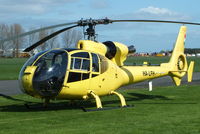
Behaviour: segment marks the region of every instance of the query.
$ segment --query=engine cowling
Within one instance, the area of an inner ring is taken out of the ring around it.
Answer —
[[[127,47],[127,46],[121,43],[109,41],[103,42],[103,43],[91,41],[89,40],[80,40],[77,45],[77,47],[78,49],[87,50],[103,55],[112,61],[119,66],[123,66],[123,62],[126,60],[128,53],[132,53],[136,51],[135,50],[134,46]]]

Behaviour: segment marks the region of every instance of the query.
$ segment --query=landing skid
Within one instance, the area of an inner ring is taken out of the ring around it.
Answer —
[[[130,105],[126,105],[128,106],[120,107],[108,107],[104,108],[106,107],[102,108],[92,109],[87,109],[83,107],[80,108],[85,112],[99,111],[109,110],[118,109],[131,108],[135,106],[133,105],[134,106]]]
[[[122,107],[120,106],[116,107],[118,106],[114,107],[106,107],[93,109],[87,108],[76,106],[72,106],[68,107],[68,105],[64,104],[58,104],[48,105],[48,107],[43,107],[45,106],[41,103],[27,103],[23,105],[25,106],[25,107],[30,110],[43,110],[41,111],[45,110],[43,111],[48,110],[52,110],[67,109],[80,109],[85,112],[101,111],[109,110],[118,109],[131,108],[135,106],[133,105],[129,105]]]
[[[119,107],[105,107],[107,108],[102,107],[102,105],[100,97],[93,91],[89,90],[88,92],[88,96],[89,95],[95,99],[96,105],[96,109],[87,109],[83,107],[72,107],[76,105],[75,101],[72,100],[69,104],[71,106],[67,108],[68,107],[61,107],[65,109],[65,108],[68,109],[77,108],[75,109],[79,108],[77,109],[81,108],[84,112],[97,111],[109,110],[116,109],[129,108],[134,106],[127,105],[125,99],[122,94],[118,93],[119,92],[112,91],[108,94],[112,95],[116,95],[119,99],[121,103],[121,106]],[[46,108],[50,106],[50,99],[46,98],[45,99],[43,103],[43,108]],[[33,106],[28,105],[30,104],[25,104],[26,108],[29,109]],[[53,109],[56,108],[54,109],[58,109],[54,106],[53,105]],[[65,106],[67,106],[66,104]]]

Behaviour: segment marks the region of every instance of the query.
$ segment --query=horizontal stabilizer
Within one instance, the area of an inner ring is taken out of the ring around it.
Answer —
[[[194,61],[191,61],[187,72],[188,80],[188,82],[191,82],[192,80],[193,73],[194,65]]]

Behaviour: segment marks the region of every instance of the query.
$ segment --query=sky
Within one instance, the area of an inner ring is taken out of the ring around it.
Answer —
[[[87,19],[91,18],[96,19],[101,19],[107,17],[111,19],[145,19],[168,20],[181,21],[200,22],[200,7],[199,9],[200,1],[198,0],[190,0],[192,1],[184,0],[141,0],[42,0],[38,1],[34,0],[0,0],[0,23],[4,23],[9,24],[18,23],[23,25],[26,29],[35,28],[39,28],[42,26],[48,26],[68,22],[72,22],[82,19],[80,18]],[[104,25],[95,27],[98,34],[98,41],[102,42],[105,41],[114,41],[122,43],[128,45],[134,45],[138,52],[151,52],[163,50],[171,50],[176,40],[177,35],[181,24],[171,24],[149,23],[113,23],[115,24]],[[200,26],[195,26],[187,25],[187,31],[186,48],[200,48]]]

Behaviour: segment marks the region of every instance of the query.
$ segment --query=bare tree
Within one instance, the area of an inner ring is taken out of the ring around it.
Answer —
[[[28,44],[26,45],[30,46],[35,43],[38,37],[37,38],[37,33],[32,33],[34,34],[30,34],[28,37]],[[30,32],[31,31],[35,28],[30,28]]]
[[[29,35],[27,41],[28,41],[28,45],[30,46],[34,44],[36,42],[44,38],[50,34],[54,32],[55,32],[53,28],[52,30],[42,30],[37,33],[36,33]],[[59,47],[58,40],[57,42],[57,37],[53,37],[55,38],[52,38],[49,40],[45,42],[39,46],[37,47],[36,51],[43,51],[45,50],[54,48]],[[33,54],[33,51],[32,52]]]
[[[72,35],[74,38],[73,42],[75,46],[78,42],[78,41],[82,39],[82,32],[77,30],[74,30],[73,35]]]
[[[0,24],[0,40],[3,39],[7,38],[9,35],[9,26],[5,24]],[[7,42],[0,41],[0,50],[1,48],[4,52],[5,51],[7,47],[5,46],[7,46]]]
[[[70,30],[60,35],[62,36],[55,37],[47,41],[41,45],[37,48],[40,51],[44,51],[42,50],[50,49],[62,46],[63,47],[71,47],[71,46],[76,44],[82,37],[82,35],[80,31],[76,30]],[[36,42],[44,38],[50,34],[54,32],[54,30],[42,30],[42,31],[32,34],[25,38],[19,38],[11,40],[11,41],[4,42],[0,42],[0,49],[6,49],[5,47],[14,49],[13,50],[13,56],[19,57],[19,50],[20,46],[22,49],[22,45],[26,44],[26,47],[30,46]],[[10,26],[3,24],[1,24],[0,27],[0,39],[2,39],[18,35],[24,32],[23,27],[19,24],[14,24]],[[59,45],[59,43],[57,39],[62,39],[60,40],[64,43],[60,43],[63,45]],[[25,39],[27,40],[25,41],[24,39]]]
[[[53,38],[52,37],[49,41],[48,39],[47,45],[48,43],[48,48],[50,49],[59,47],[58,41],[57,40],[57,36]],[[56,31],[52,29],[52,30],[49,31],[49,35],[50,34],[52,33]]]
[[[28,36],[26,39],[26,43],[25,47],[29,47],[34,44],[37,40],[38,38],[38,34],[37,33],[33,33],[29,35]],[[32,51],[29,52],[33,55],[34,53],[33,49]],[[30,28],[30,30],[29,31],[35,30],[33,29],[35,28]]]
[[[39,32],[38,36],[38,40],[40,40],[46,37],[47,35],[48,37],[48,30],[43,30]],[[44,42],[44,43],[40,45],[39,49],[42,51],[46,50],[48,46],[47,43],[48,42]]]
[[[70,30],[63,33],[61,37],[64,44],[64,48],[65,47],[67,48],[72,47],[72,45],[75,45],[81,38],[82,40],[82,35],[80,31],[76,30],[72,29],[74,30]]]
[[[19,57],[19,49],[23,44],[23,38],[18,38],[11,40],[13,41],[12,45],[13,43],[12,48],[13,46],[13,57]],[[10,36],[15,36],[20,34],[24,32],[24,31],[21,25],[19,24],[13,24],[12,26],[11,24],[10,31]]]

